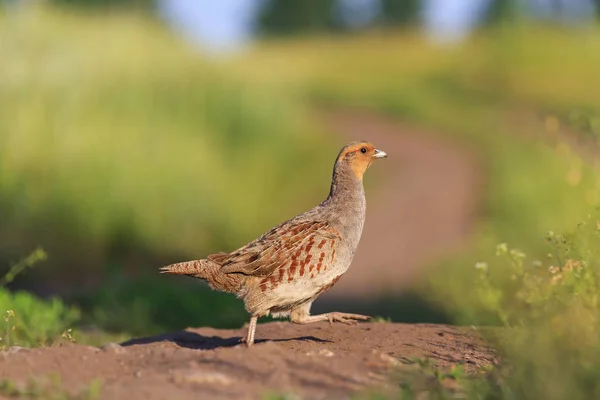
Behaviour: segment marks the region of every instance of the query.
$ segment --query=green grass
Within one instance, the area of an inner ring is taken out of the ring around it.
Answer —
[[[341,144],[321,130],[302,99],[289,95],[285,88],[230,75],[147,17],[127,13],[106,15],[68,12],[39,6],[0,16],[0,145],[0,265],[11,265],[34,246],[42,246],[49,258],[35,273],[22,274],[13,286],[60,294],[71,304],[45,303],[30,295],[5,293],[6,309],[15,308],[15,318],[30,320],[50,306],[50,321],[73,305],[83,315],[73,327],[76,340],[96,342],[105,336],[96,334],[98,328],[118,337],[151,334],[197,324],[224,327],[240,326],[247,318],[242,305],[233,296],[215,293],[189,279],[159,276],[158,267],[173,262],[202,257],[213,252],[234,249],[276,224],[321,201],[328,191],[331,167]],[[19,320],[18,325],[33,330],[20,332],[17,341],[34,345],[57,333]]]
[[[115,333],[125,332],[131,336],[145,336],[193,326],[209,326],[223,328],[240,328],[249,318],[242,302],[230,294],[210,290],[206,285],[186,277],[157,278],[151,275],[138,277],[134,280],[116,276],[109,280],[92,295],[84,292],[78,294],[71,299],[87,312],[80,325]],[[87,340],[84,335],[83,340]]]
[[[22,384],[9,380],[0,380],[0,394],[10,398],[21,399],[73,400],[94,400],[100,398],[101,380],[93,380],[89,385],[76,393],[66,390],[58,376],[51,376],[47,378],[29,379],[26,384]]]
[[[234,248],[272,225],[321,200],[326,195],[329,173],[316,181],[311,177],[331,168],[339,144],[322,138],[300,100],[283,94],[276,88],[230,77],[156,24],[136,15],[95,16],[74,14],[32,7],[30,11],[0,16],[0,172],[0,215],[0,253],[4,262],[15,259],[34,245],[42,245],[50,255],[47,268],[38,272],[51,280],[57,270],[69,271],[71,283],[98,276],[108,264],[118,265],[118,269],[151,268],[158,256],[171,261],[203,255],[212,250]],[[298,187],[305,193],[298,197]]]
[[[66,304],[60,299],[54,298],[43,300],[29,293],[21,291],[13,292],[6,289],[6,284],[11,282],[21,273],[45,260],[47,254],[39,248],[12,266],[6,274],[0,278],[0,312],[2,316],[0,323],[0,349],[5,349],[15,346],[31,346],[59,344],[64,341],[73,341],[72,332],[72,326],[80,320],[80,310]]]
[[[79,310],[66,304],[58,298],[47,300],[42,300],[26,292],[10,292],[4,288],[0,288],[0,302],[3,319],[0,323],[0,331],[2,339],[0,347],[8,347],[16,345],[25,346],[50,345],[61,339],[61,335],[68,336],[69,330],[80,318]]]
[[[595,397],[599,390],[598,369],[600,361],[600,301],[600,260],[597,245],[600,235],[600,220],[597,210],[565,233],[550,232],[546,236],[549,256],[541,260],[534,258],[515,248],[502,244],[496,246],[496,256],[472,271],[472,300],[495,316],[504,327],[503,331],[483,335],[499,352],[503,363],[483,379],[471,382],[471,398],[505,398],[586,399]]]

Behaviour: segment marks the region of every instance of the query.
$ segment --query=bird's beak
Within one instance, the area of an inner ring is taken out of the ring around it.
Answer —
[[[376,149],[375,150],[375,155],[374,153],[373,158],[377,158],[375,159],[382,158],[387,158],[387,153],[386,153],[383,151]]]

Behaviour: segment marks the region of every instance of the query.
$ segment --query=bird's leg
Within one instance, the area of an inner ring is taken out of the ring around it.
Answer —
[[[295,309],[290,313],[290,321],[297,324],[306,324],[323,321],[329,321],[330,325],[333,325],[333,322],[339,322],[347,324],[353,324],[357,322],[357,320],[368,320],[372,317],[358,314],[335,312],[333,312],[315,315],[309,315],[310,303],[307,308],[302,306]]]
[[[245,339],[242,339],[242,342],[245,342],[247,347],[251,347],[254,343],[256,326],[257,324],[258,316],[257,316],[252,315],[249,323],[247,335]]]

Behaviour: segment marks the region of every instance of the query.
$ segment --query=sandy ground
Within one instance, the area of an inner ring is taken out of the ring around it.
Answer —
[[[496,360],[492,350],[483,345],[472,330],[442,325],[419,324],[365,323],[351,326],[339,324],[320,323],[311,325],[295,325],[285,322],[259,324],[257,332],[258,342],[252,349],[238,343],[246,330],[191,329],[155,337],[134,340],[122,345],[111,344],[98,348],[76,345],[51,348],[19,349],[0,353],[0,377],[24,383],[27,376],[43,377],[53,372],[59,374],[65,389],[75,392],[99,376],[102,381],[100,392],[102,399],[261,399],[270,394],[293,394],[306,399],[345,399],[354,394],[367,393],[374,388],[392,391],[399,386],[389,372],[408,370],[414,367],[413,358],[430,358],[436,367],[445,368],[461,363],[469,373]]]
[[[193,329],[101,348],[76,345],[35,349],[14,349],[0,353],[0,377],[23,383],[30,377],[40,378],[56,372],[67,390],[74,391],[97,378],[101,379],[101,399],[261,399],[268,393],[294,393],[310,399],[342,398],[377,387],[393,390],[398,384],[390,380],[390,370],[410,368],[412,358],[431,358],[437,367],[447,368],[460,363],[469,371],[494,362],[494,354],[468,329],[442,325],[367,323],[351,326],[324,323],[302,326],[279,322],[259,325],[257,332],[258,344],[250,350],[238,344],[245,330]],[[349,299],[367,299],[407,289],[420,274],[427,263],[464,245],[471,229],[477,207],[480,173],[471,156],[453,144],[415,128],[366,114],[345,112],[328,114],[325,119],[340,136],[340,142],[361,138],[369,140],[388,153],[390,158],[377,164],[367,175],[367,219],[361,242],[353,265],[337,285],[318,300],[315,306],[337,300],[349,305]]]

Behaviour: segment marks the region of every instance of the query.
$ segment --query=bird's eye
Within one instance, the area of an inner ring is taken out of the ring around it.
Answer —
[[[367,152],[367,149],[364,147],[360,149],[360,152],[364,154]]]

